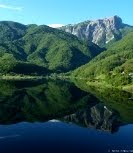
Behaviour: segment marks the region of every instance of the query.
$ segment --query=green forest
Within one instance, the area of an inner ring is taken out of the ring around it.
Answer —
[[[24,25],[16,22],[6,21],[1,21],[0,24],[0,75],[18,75],[49,76],[52,74],[61,75],[65,77],[80,79],[84,79],[95,84],[100,83],[106,85],[108,84],[114,86],[133,86],[133,32],[132,28],[126,28],[121,31],[121,39],[119,40],[114,39],[108,44],[102,48],[95,44],[86,40],[81,40],[77,37],[71,34],[59,29],[55,29],[44,25],[39,26],[34,24],[30,25]]]
[[[133,82],[133,38],[133,32],[131,32],[124,36],[123,39],[117,42],[116,42],[109,48],[105,51],[103,52],[93,59],[88,63],[75,70],[72,74],[73,77],[77,77],[86,78],[92,81],[95,81],[106,82],[115,86],[122,85],[132,84]]]

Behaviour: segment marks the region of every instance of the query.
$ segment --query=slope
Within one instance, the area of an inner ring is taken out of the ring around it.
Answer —
[[[99,55],[90,62],[74,71],[72,74],[75,77],[80,77],[87,78],[91,80],[104,81],[109,83],[115,86],[119,85],[123,85],[132,84],[133,82],[133,32],[131,32],[127,34],[123,39],[116,43],[109,50],[105,51]]]
[[[25,65],[30,65],[29,67],[33,66],[39,68],[39,72],[40,71],[40,67],[56,72],[64,72],[75,69],[76,68],[86,63],[91,59],[102,51],[102,49],[92,43],[88,45],[86,42],[80,41],[77,37],[57,29],[54,29],[44,25],[39,26],[35,25],[27,25],[27,26],[14,22],[9,22],[4,21],[6,22],[0,22],[0,35],[1,33],[0,40],[0,72],[3,73],[16,72],[16,66],[12,66],[15,65],[21,64],[21,69],[19,72],[20,74],[22,69],[24,69],[28,66]],[[23,74],[25,72],[23,71],[22,71]]]
[[[92,42],[102,47],[110,46],[113,43],[123,38],[123,37],[126,33],[132,29],[133,31],[133,27],[129,25],[123,23],[121,18],[120,17],[115,15],[109,18],[100,19],[92,21],[92,20],[85,21],[77,24],[71,24],[61,27],[60,29],[67,32],[77,36],[80,40],[85,40],[89,42]]]

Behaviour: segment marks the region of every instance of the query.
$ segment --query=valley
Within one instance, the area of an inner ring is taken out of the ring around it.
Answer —
[[[57,78],[64,79],[68,78],[73,80],[73,78],[87,80],[87,84],[103,86],[121,87],[132,92],[133,80],[133,27],[129,25],[123,23],[121,18],[115,15],[114,17],[96,20],[97,21],[87,21],[80,24],[64,26],[58,29],[52,28],[45,25],[24,25],[16,22],[6,21],[0,21],[0,73],[1,79],[6,79],[10,80],[14,79],[21,80],[28,79],[53,78]],[[99,44],[99,40],[95,41],[95,37],[105,43]],[[89,33],[93,33],[94,38],[92,39],[92,35]],[[88,29],[85,34],[85,27]],[[106,35],[106,41],[104,36],[102,35]]]

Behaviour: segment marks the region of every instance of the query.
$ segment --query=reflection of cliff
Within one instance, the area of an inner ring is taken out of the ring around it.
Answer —
[[[12,82],[0,83],[0,123],[3,124],[9,124],[18,122],[23,121],[28,121],[32,122],[37,121],[47,121],[47,120],[63,116],[71,113],[78,109],[82,108],[87,105],[95,105],[93,104],[100,102],[93,96],[92,96],[86,92],[83,91],[74,86],[74,85],[67,82],[62,82],[48,81],[41,84],[37,85],[37,83],[33,82]]]
[[[109,88],[102,86],[104,85],[99,86],[95,84],[95,86],[90,85],[87,85],[86,81],[77,81],[79,80],[75,81],[76,86],[80,88],[82,90],[92,94],[94,96],[101,101],[107,106],[117,111],[120,115],[121,120],[126,123],[133,123],[133,94],[131,93],[126,92],[115,88]]]
[[[85,108],[87,109],[82,109],[73,114],[65,116],[63,119],[63,120],[67,122],[71,122],[88,128],[89,127],[93,127],[97,129],[108,131],[112,132],[112,133],[118,130],[118,129],[121,124],[120,119],[118,114],[112,110],[110,110],[105,106],[102,104],[95,104],[97,105],[90,107]]]

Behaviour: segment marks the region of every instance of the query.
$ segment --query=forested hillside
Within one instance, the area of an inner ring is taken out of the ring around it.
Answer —
[[[81,41],[75,36],[62,31],[57,29],[54,29],[44,25],[39,26],[35,25],[24,25],[17,23],[4,21],[6,22],[0,22],[0,73],[8,73],[10,72],[26,74],[37,73],[45,74],[49,71],[56,72],[66,72],[74,69],[86,63],[91,59],[102,51],[102,49],[92,43],[88,45],[86,42]]]
[[[104,81],[112,84],[113,85],[121,85],[132,84],[133,82],[133,32],[130,32],[121,40],[113,45],[113,46],[99,55],[90,62],[74,71],[72,75],[75,77],[80,77],[87,78],[91,80]]]

